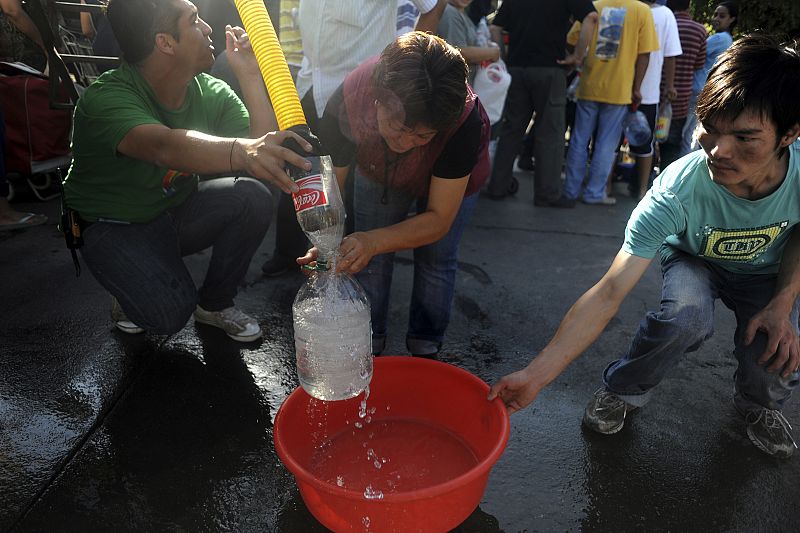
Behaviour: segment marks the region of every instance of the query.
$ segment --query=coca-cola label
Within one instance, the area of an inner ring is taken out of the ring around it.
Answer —
[[[314,174],[297,179],[295,182],[299,188],[299,192],[293,193],[293,199],[296,212],[299,213],[318,206],[324,206],[329,205],[329,203],[323,187],[323,179],[321,174]]]

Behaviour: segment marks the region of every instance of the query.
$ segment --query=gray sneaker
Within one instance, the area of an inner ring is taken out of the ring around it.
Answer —
[[[116,328],[123,332],[130,334],[136,334],[143,333],[144,329],[139,326],[128,319],[116,298],[112,296],[111,307],[111,316]]]
[[[760,450],[769,455],[779,458],[789,458],[797,447],[792,435],[791,426],[782,413],[777,410],[761,409],[749,412],[746,416],[747,434],[753,444]]]
[[[634,408],[612,393],[602,388],[596,391],[587,406],[584,413],[583,420],[583,424],[594,431],[603,434],[614,434],[621,430],[624,424],[626,413]]]
[[[235,340],[242,342],[249,342],[254,341],[262,336],[262,331],[256,320],[242,312],[234,307],[230,307],[220,311],[207,311],[198,305],[194,313],[195,321],[222,329],[230,337]]]

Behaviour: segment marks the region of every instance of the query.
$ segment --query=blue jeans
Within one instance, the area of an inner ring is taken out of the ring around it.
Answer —
[[[271,193],[264,185],[252,178],[219,178],[200,183],[197,191],[178,207],[163,213],[152,222],[126,224],[102,222],[92,223],[84,232],[84,246],[80,249],[83,260],[98,282],[116,298],[130,320],[151,333],[169,335],[183,328],[198,304],[208,311],[218,311],[232,306],[240,283],[244,279],[250,262],[268,228],[272,213]],[[213,246],[209,265],[202,285],[198,290],[181,257],[199,252]]]
[[[588,145],[596,128],[593,146],[591,166],[589,170],[589,179],[583,192],[583,199],[588,203],[599,203],[605,196],[606,184],[616,156],[616,152],[622,133],[623,120],[628,111],[628,105],[617,105],[600,103],[586,100],[577,100],[575,123],[571,133],[566,162],[565,182],[562,195],[571,199],[577,199],[581,194],[582,185],[586,174],[586,166],[588,158]]]
[[[605,387],[631,405],[641,406],[646,403],[652,390],[679,361],[685,353],[697,350],[713,333],[715,299],[719,298],[735,315],[737,325],[734,336],[734,354],[739,364],[734,376],[735,386],[734,403],[742,414],[758,408],[780,409],[800,380],[800,371],[785,378],[778,373],[770,373],[756,362],[766,348],[767,335],[759,331],[751,345],[744,345],[743,338],[745,329],[750,319],[766,305],[774,293],[776,275],[753,275],[732,273],[708,261],[677,251],[662,261],[663,285],[660,311],[647,313],[643,320],[627,354],[607,367],[604,373]],[[795,302],[790,321],[797,327],[799,303]]]
[[[439,351],[450,317],[457,267],[458,246],[464,229],[480,196],[476,193],[463,199],[460,209],[447,234],[439,241],[414,249],[414,277],[406,342],[408,350],[414,355],[429,355]],[[386,190],[386,205],[381,202],[385,186],[365,177],[356,169],[354,203],[355,231],[367,231],[392,225],[405,220],[415,200],[418,215],[426,210],[427,203],[425,198],[417,198],[411,193],[390,188]],[[365,268],[355,276],[364,288],[370,300],[373,337],[373,351],[377,354],[382,352],[386,341],[389,300],[394,261],[394,252],[374,256]]]

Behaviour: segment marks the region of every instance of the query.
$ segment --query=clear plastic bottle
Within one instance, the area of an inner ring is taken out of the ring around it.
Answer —
[[[663,105],[660,106],[656,121],[655,134],[655,140],[658,142],[663,142],[667,140],[671,124],[672,114],[672,107],[670,101],[666,101]]]
[[[363,289],[354,278],[345,273],[335,273],[335,259],[344,233],[345,211],[330,156],[307,157],[313,163],[310,172],[290,166],[290,174],[300,190],[292,195],[298,222],[311,242],[318,250],[317,265],[310,277],[298,292],[293,305],[293,316],[298,379],[302,387],[314,398],[329,401],[346,399],[356,396],[366,388],[372,377],[371,315],[369,301]]]
[[[630,105],[630,112],[625,117],[623,121],[623,128],[625,136],[630,144],[634,146],[639,146],[643,145],[649,141],[651,134],[651,130],[646,117],[641,111],[638,111],[638,105]]]
[[[354,278],[347,274],[321,270],[313,273],[306,283],[298,292],[293,305],[293,316],[298,378],[301,385],[312,397],[327,401],[340,400],[355,397],[369,385],[373,372],[372,339],[369,301],[363,289]]]
[[[343,236],[345,221],[345,210],[330,157],[331,156],[307,157],[312,164],[312,169],[307,171],[293,167],[289,168],[290,175],[300,189],[293,197],[297,219],[302,229],[319,252],[318,258],[330,264],[334,259]]]

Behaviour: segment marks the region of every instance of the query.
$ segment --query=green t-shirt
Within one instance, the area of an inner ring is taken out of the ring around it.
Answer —
[[[755,274],[774,274],[778,272],[784,247],[794,225],[800,223],[800,140],[789,147],[789,164],[786,178],[776,191],[766,197],[756,200],[749,200],[738,197],[711,180],[704,152],[701,150],[688,155],[671,164],[654,183],[652,188],[632,213],[627,225],[623,250],[634,255],[650,259],[660,250],[666,257],[676,249],[715,263],[734,273]]]
[[[197,188],[198,176],[119,154],[116,147],[132,128],[145,124],[163,124],[169,128],[193,130],[222,137],[245,137],[249,135],[249,115],[244,105],[226,83],[206,74],[197,75],[189,85],[183,106],[176,110],[164,108],[157,102],[149,85],[141,76],[136,68],[124,63],[120,68],[105,73],[82,94],[75,110],[72,146],[73,162],[64,184],[66,203],[87,220],[107,219],[139,223],[153,220],[164,211],[182,203]]]

